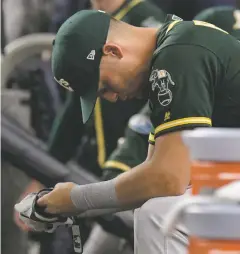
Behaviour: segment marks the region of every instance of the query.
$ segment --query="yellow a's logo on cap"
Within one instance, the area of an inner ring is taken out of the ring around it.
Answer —
[[[63,79],[57,80],[55,76],[54,78],[56,82],[57,82],[66,89],[72,92],[74,91],[70,86],[68,82]]]

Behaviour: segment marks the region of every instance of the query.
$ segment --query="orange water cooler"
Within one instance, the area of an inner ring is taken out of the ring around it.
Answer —
[[[187,131],[183,132],[183,138],[184,142],[189,148],[193,162],[191,172],[192,195],[205,198],[214,197],[214,191],[220,187],[240,179],[240,129],[199,128],[192,131]],[[206,205],[190,205],[184,212],[184,225],[188,228],[190,245],[189,246],[189,254],[240,254],[240,203],[224,200],[217,202],[213,202]]]

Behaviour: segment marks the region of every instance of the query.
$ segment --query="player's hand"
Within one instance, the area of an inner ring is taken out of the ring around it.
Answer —
[[[47,212],[53,214],[74,214],[77,210],[73,203],[72,202],[70,195],[72,188],[77,184],[75,184],[71,182],[66,182],[68,183],[58,183],[52,191],[40,198],[36,203],[40,206],[46,206],[45,212]]]

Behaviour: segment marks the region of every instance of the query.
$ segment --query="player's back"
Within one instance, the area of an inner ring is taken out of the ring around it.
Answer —
[[[201,76],[201,71],[207,73],[208,82],[212,89],[213,103],[214,101],[212,117],[213,125],[221,127],[225,126],[232,127],[240,127],[240,42],[220,28],[216,27],[211,24],[199,21],[181,21],[177,20],[164,25],[160,31],[158,42],[158,51],[161,51],[168,47],[174,47],[174,45],[187,45],[196,51],[200,50],[201,52],[198,57],[200,58],[198,62],[200,65],[195,67],[200,69],[199,74]]]

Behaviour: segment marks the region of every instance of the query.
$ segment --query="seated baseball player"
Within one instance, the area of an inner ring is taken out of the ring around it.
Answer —
[[[79,96],[69,92],[64,106],[55,119],[49,142],[49,153],[60,161],[65,163],[75,155],[80,165],[99,176],[101,176],[103,168],[108,157],[116,146],[118,138],[123,136],[125,127],[130,117],[141,109],[146,102],[145,98],[141,100],[132,100],[127,103],[119,102],[114,105],[103,99],[97,101],[93,116],[87,126],[83,126],[81,116],[81,109],[79,106]],[[102,9],[109,13],[117,19],[122,20],[136,26],[151,27],[160,27],[164,21],[166,15],[155,5],[148,1],[142,0],[91,0],[92,7],[95,9]],[[32,182],[21,196],[22,197],[28,193],[40,190],[43,186],[36,181]],[[15,215],[15,220],[22,229],[27,228],[19,220],[17,215]],[[115,237],[115,242],[119,242],[119,238]],[[102,250],[99,247],[99,252]],[[78,151],[76,156],[77,149]]]
[[[108,180],[116,176],[122,172],[129,170],[129,163],[131,167],[133,167],[143,162],[145,158],[145,154],[147,153],[147,132],[151,123],[150,122],[150,111],[146,105],[143,110],[138,114],[130,119],[123,144],[118,146],[108,160],[104,165],[106,180]],[[227,31],[238,39],[240,38],[240,11],[232,7],[213,7],[200,12],[193,20],[199,20],[211,23]],[[174,236],[174,241],[170,242],[172,250],[180,252],[180,250],[185,251],[187,244],[187,239],[179,234]],[[90,237],[86,245],[86,249],[89,246],[93,246],[97,241],[102,242],[103,237],[100,236],[104,234],[100,226],[96,226],[92,232],[93,238]],[[109,243],[114,236],[109,236],[105,241]],[[144,216],[153,216],[149,210]],[[160,235],[164,237],[160,227],[159,232],[159,239]],[[166,207],[168,202],[163,203],[162,207]],[[171,203],[171,199],[169,199],[169,203]]]
[[[151,111],[151,120],[153,127],[150,136],[150,143],[146,160],[141,164],[109,181],[81,186],[71,183],[60,183],[49,193],[38,199],[38,205],[44,207],[46,212],[54,214],[82,214],[105,209],[113,211],[126,210],[140,207],[135,216],[134,232],[135,236],[135,253],[160,253],[161,247],[164,243],[160,242],[157,234],[153,233],[152,223],[158,228],[161,221],[154,220],[150,217],[144,221],[142,215],[153,210],[160,215],[162,209],[162,201],[165,197],[174,198],[185,195],[190,182],[190,172],[191,160],[188,149],[183,142],[181,136],[182,130],[204,127],[240,127],[240,65],[240,45],[238,40],[231,36],[225,31],[211,24],[200,21],[184,21],[175,16],[169,16],[166,22],[161,29],[135,27],[116,20],[101,11],[81,11],[73,16],[62,25],[56,37],[53,47],[52,64],[54,76],[58,82],[69,90],[79,95],[83,116],[83,123],[87,122],[93,111],[98,95],[112,102],[134,98],[148,98]]]

